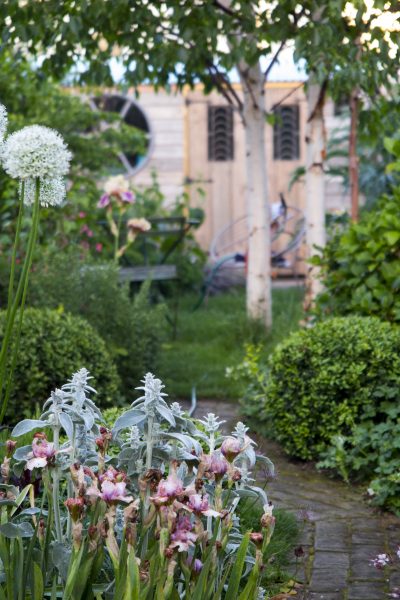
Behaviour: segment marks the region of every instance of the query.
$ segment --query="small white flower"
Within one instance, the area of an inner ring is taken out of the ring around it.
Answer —
[[[11,177],[20,179],[39,178],[48,180],[61,177],[68,173],[71,155],[61,135],[54,130],[43,126],[34,125],[25,127],[7,137],[4,143],[3,154],[3,165],[5,170]]]
[[[46,178],[40,179],[40,187],[39,198],[41,206],[57,206],[61,205],[65,198],[66,194],[66,187],[64,179],[61,177],[57,177],[52,179]],[[36,189],[36,180],[31,178],[26,180],[25,179],[24,192],[24,201],[25,205],[32,205],[34,204]],[[20,194],[21,192],[22,185],[20,185]]]
[[[370,560],[370,565],[380,570],[384,569],[387,565],[389,565],[391,561],[389,556],[385,553],[380,553],[382,554],[379,554],[374,558]]]
[[[3,142],[6,132],[8,123],[8,118],[7,111],[4,105],[0,104],[0,143],[4,143]]]

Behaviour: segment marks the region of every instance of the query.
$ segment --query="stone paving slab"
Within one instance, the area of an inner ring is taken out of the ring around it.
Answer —
[[[380,583],[364,582],[355,582],[349,584],[347,600],[378,600],[387,597],[385,591],[385,585]]]
[[[389,591],[400,585],[400,574],[377,570],[369,565],[370,559],[382,552],[395,551],[400,542],[400,520],[389,514],[380,514],[366,505],[361,489],[330,478],[316,471],[311,465],[289,459],[275,442],[256,435],[251,436],[258,442],[258,450],[270,458],[275,464],[277,475],[268,485],[269,497],[275,506],[289,510],[297,514],[305,510],[311,514],[311,520],[305,523],[300,539],[305,551],[304,562],[296,577],[305,585],[296,597],[300,600],[387,600]],[[211,411],[226,421],[225,428],[229,431],[238,419],[238,405],[224,401],[200,401],[195,414],[200,417]]]

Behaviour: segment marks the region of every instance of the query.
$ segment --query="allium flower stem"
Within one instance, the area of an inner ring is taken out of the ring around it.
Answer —
[[[13,303],[7,315],[5,331],[0,353],[0,423],[2,422],[6,411],[11,390],[13,373],[16,365],[22,326],[24,308],[27,294],[29,277],[36,243],[39,224],[40,210],[40,182],[38,178],[36,181],[35,198],[32,217],[32,227],[29,235],[27,252],[25,258],[21,275]],[[17,312],[19,307],[19,319],[17,329],[14,338],[14,346],[11,361],[11,368],[8,374],[6,390],[5,396],[3,398],[3,392],[6,381],[6,365],[8,356],[8,352]]]
[[[16,227],[15,237],[12,255],[8,293],[7,311],[7,315],[6,319],[8,320],[9,314],[11,310],[13,299],[15,272],[16,259],[19,242],[20,234],[21,230],[22,218],[24,210],[24,196],[25,184],[23,181],[22,184],[20,197],[19,204],[19,208]]]

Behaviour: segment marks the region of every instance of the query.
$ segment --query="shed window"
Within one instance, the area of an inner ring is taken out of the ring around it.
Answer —
[[[274,126],[274,160],[294,160],[299,159],[299,107],[296,105],[284,105],[276,108],[274,112],[276,119]]]
[[[234,146],[233,123],[233,108],[229,106],[208,106],[208,161],[230,161],[234,159]]]
[[[105,112],[118,113],[120,118],[124,123],[137,129],[145,134],[144,144],[145,146],[143,154],[132,151],[128,148],[119,154],[122,169],[130,175],[132,175],[142,168],[149,156],[152,139],[150,125],[145,114],[135,101],[129,97],[117,94],[105,94],[91,98],[91,105],[93,109],[97,109]],[[114,126],[105,123],[104,122],[103,127]]]

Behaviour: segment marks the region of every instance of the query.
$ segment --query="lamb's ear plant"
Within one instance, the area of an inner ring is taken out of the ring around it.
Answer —
[[[144,394],[116,421],[112,432],[104,427],[102,417],[91,396],[95,394],[88,371],[82,368],[60,389],[51,394],[39,419],[26,419],[15,426],[11,436],[17,439],[32,432],[32,444],[15,448],[15,441],[7,442],[6,455],[1,466],[0,503],[0,558],[4,572],[0,574],[0,597],[17,599],[50,597],[68,600],[101,599],[105,600],[158,599],[206,600],[253,599],[264,597],[261,586],[265,552],[274,528],[273,510],[264,491],[254,483],[253,473],[258,457],[244,424],[238,423],[231,435],[224,435],[218,418],[211,413],[201,421],[189,417],[176,402],[168,406],[162,382],[148,373],[139,389]],[[264,503],[264,514],[257,532],[243,531],[240,524],[240,502],[249,497]]]
[[[63,178],[68,172],[71,156],[61,136],[52,129],[36,125],[26,127],[5,138],[7,126],[7,113],[5,108],[0,104],[0,137],[2,165],[8,175],[19,181],[19,203],[15,237],[11,259],[10,274],[8,290],[6,320],[0,352],[0,424],[5,416],[12,387],[12,380],[17,358],[25,303],[28,289],[29,276],[37,240],[41,206],[58,205],[65,199],[65,186]],[[23,214],[26,206],[32,206],[32,220],[23,259],[19,281],[15,281],[17,255],[19,248]],[[10,367],[7,373],[7,363]]]

